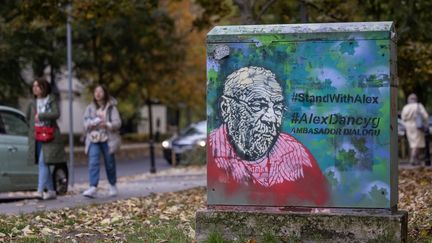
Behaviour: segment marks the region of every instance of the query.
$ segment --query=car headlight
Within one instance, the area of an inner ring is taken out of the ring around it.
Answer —
[[[162,142],[162,147],[165,148],[169,148],[170,146],[170,142],[165,140],[165,141]]]
[[[206,141],[205,140],[201,140],[197,142],[197,145],[201,147],[205,147],[206,145]]]

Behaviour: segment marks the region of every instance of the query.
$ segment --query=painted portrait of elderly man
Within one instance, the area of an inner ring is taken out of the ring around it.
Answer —
[[[227,195],[247,192],[247,200],[252,203],[262,205],[268,204],[273,205],[293,205],[306,202],[307,205],[326,205],[328,201],[328,184],[312,154],[305,146],[292,136],[281,131],[282,121],[286,107],[283,91],[274,73],[262,67],[249,66],[238,69],[226,77],[222,92],[219,98],[220,116],[222,123],[219,127],[210,132],[208,139],[208,185],[211,191],[224,184],[223,189]]]

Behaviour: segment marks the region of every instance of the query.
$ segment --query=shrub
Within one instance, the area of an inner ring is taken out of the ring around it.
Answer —
[[[206,164],[206,147],[197,147],[193,149],[188,151],[181,155],[181,164],[186,165],[202,165]]]
[[[122,141],[125,143],[139,143],[148,142],[149,140],[149,136],[148,134],[136,133],[127,133],[122,135]],[[156,136],[153,137],[155,143],[159,143],[168,138],[172,135],[170,134],[161,134],[158,140]]]

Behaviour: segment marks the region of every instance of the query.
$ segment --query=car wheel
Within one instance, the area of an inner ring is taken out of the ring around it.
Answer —
[[[66,164],[62,164],[60,165],[56,165],[53,172],[53,180],[54,188],[56,191],[58,195],[63,195],[67,193],[68,187],[68,170]]]
[[[172,160],[171,149],[163,149],[163,155],[164,159],[168,162],[167,163],[171,165],[172,164]]]

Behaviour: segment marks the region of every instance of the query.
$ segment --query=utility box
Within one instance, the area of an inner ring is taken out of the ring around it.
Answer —
[[[396,40],[393,22],[367,22],[361,23],[344,23],[244,26],[219,26],[209,31],[207,39],[207,108],[208,130],[207,156],[208,160],[208,206],[244,206],[364,208],[395,209],[398,199],[397,143],[397,106]]]

